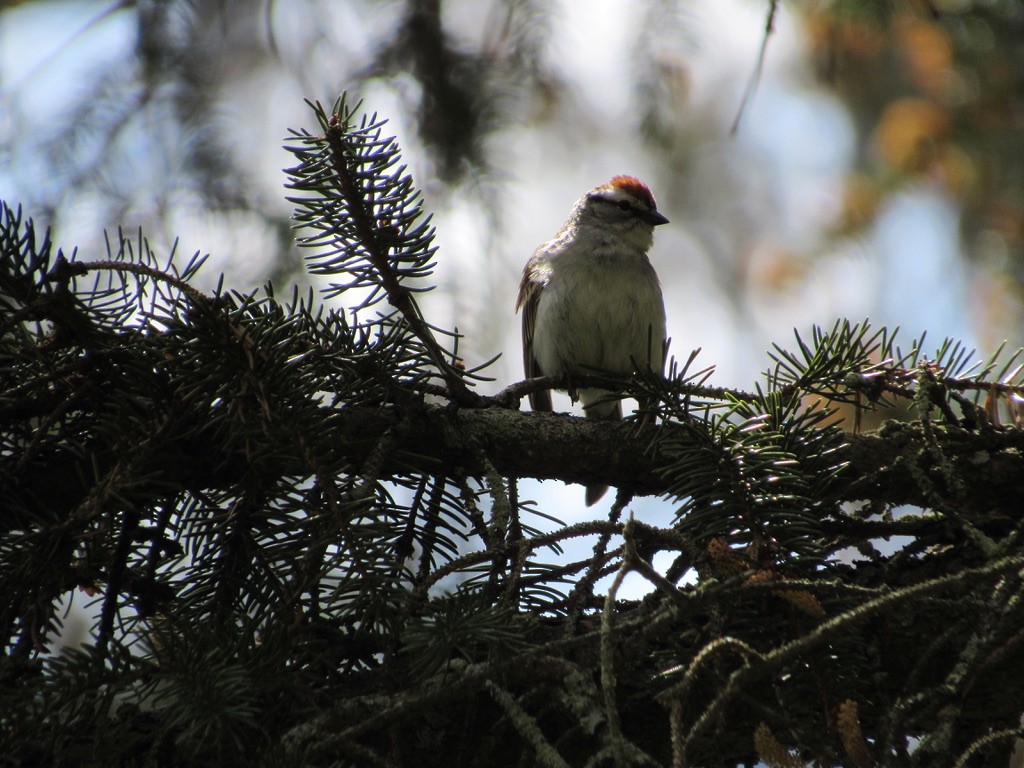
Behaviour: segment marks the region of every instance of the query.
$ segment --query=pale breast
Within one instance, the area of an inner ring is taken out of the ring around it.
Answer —
[[[645,257],[633,259],[625,270],[621,260],[590,259],[584,263],[561,263],[552,273],[539,302],[535,327],[534,350],[541,369],[547,373],[559,373],[588,367],[625,374],[634,370],[633,359],[643,366],[649,363],[656,370],[661,370],[665,332],[665,316],[660,287],[653,269]]]

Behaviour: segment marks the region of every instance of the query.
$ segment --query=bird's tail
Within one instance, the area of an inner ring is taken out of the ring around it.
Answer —
[[[586,417],[590,419],[612,421],[622,420],[622,408],[620,400],[607,399],[607,393],[602,393],[592,403],[587,404],[588,397],[583,397]],[[585,501],[587,506],[591,506],[601,499],[609,487],[604,484],[586,485]]]

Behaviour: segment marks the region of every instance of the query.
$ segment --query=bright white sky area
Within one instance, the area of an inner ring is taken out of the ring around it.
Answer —
[[[380,81],[362,93],[367,108],[389,118],[438,230],[438,290],[423,303],[429,320],[464,332],[463,352],[471,366],[502,352],[483,391],[494,392],[522,377],[518,321],[512,310],[522,266],[535,247],[552,236],[579,195],[616,174],[631,173],[649,182],[671,224],[658,229],[652,259],[663,280],[673,352],[678,358],[701,346],[700,366],[716,366],[712,384],[747,388],[767,366],[770,343],[790,344],[792,330],[831,325],[838,316],[902,326],[907,341],[925,328],[937,346],[943,335],[957,336],[971,346],[976,333],[966,297],[969,281],[958,242],[959,209],[938,189],[923,184],[892,197],[871,232],[839,242],[826,236],[839,214],[843,178],[854,161],[858,141],[847,108],[815,81],[806,58],[801,28],[782,3],[759,86],[735,136],[728,135],[762,43],[766,3],[747,0],[681,3],[679,29],[648,37],[656,55],[680,63],[688,75],[683,128],[692,139],[689,179],[669,177],[665,163],[637,132],[632,75],[638,26],[646,22],[637,5],[616,0],[562,1],[545,55],[556,66],[570,95],[545,120],[503,129],[492,138],[495,173],[483,190],[469,186],[447,194],[430,178],[406,115],[409,83]],[[28,215],[65,180],[51,177],[38,153],[38,139],[51,137],[97,71],[130,57],[136,34],[132,9],[103,13],[112,3],[70,1],[18,4],[0,13],[0,199],[25,206]],[[236,74],[219,108],[260,197],[285,207],[282,170],[292,159],[281,147],[288,128],[314,128],[304,96],[329,104],[346,84],[343,74],[368,56],[358,45],[328,46],[323,40],[367,38],[393,21],[387,2],[374,17],[355,12],[366,4],[318,4],[321,13],[338,27],[316,36],[296,26],[291,3],[274,4],[280,60],[308,66]],[[174,232],[147,232],[158,251],[180,236],[179,253],[211,252],[205,278],[212,286],[221,270],[240,289],[256,287],[266,278],[277,244],[255,219],[212,217],[196,201],[163,186],[172,182],[148,152],[160,143],[162,162],[174,163],[188,147],[161,144],[158,119],[122,137],[140,148],[118,181],[138,187],[131,221],[98,221],[94,191],[68,195],[56,239],[64,248],[79,246],[85,258],[101,258],[102,230],[135,229],[167,198],[176,205],[167,218]],[[552,482],[524,482],[519,493],[568,523],[603,516],[614,494],[608,494],[596,512],[583,507],[583,488]],[[486,3],[453,3],[452,22],[469,44],[479,38]],[[629,508],[640,520],[669,524],[673,507],[656,499],[637,499]],[[585,541],[565,558],[585,557],[593,543]],[[499,200],[497,219],[480,202],[486,197]],[[636,595],[645,585],[631,579],[621,596]],[[556,408],[570,408],[567,398],[556,399]]]

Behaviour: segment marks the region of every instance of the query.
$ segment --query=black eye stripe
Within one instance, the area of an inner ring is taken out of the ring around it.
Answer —
[[[614,205],[624,212],[633,212],[638,214],[642,211],[631,202],[623,199],[617,200],[597,194],[588,195],[589,199],[612,205]]]

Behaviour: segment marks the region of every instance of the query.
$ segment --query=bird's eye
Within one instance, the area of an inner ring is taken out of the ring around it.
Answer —
[[[631,205],[627,200],[623,200],[618,203],[618,207],[623,211],[631,211]]]

